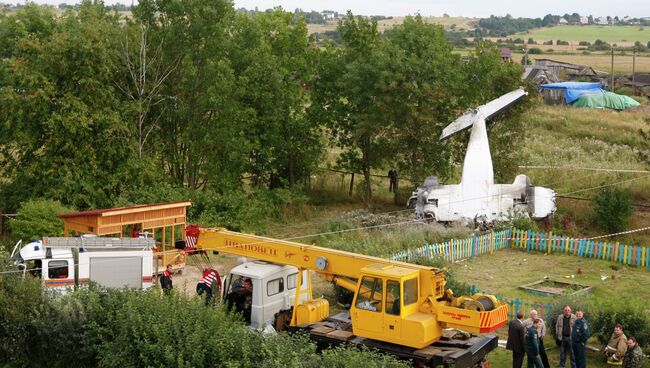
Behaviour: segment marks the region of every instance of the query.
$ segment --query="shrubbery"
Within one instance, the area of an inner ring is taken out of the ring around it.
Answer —
[[[595,308],[596,311],[590,320],[592,328],[592,336],[596,337],[600,343],[606,344],[611,336],[615,324],[620,323],[627,337],[634,336],[642,347],[648,347],[650,344],[650,317],[647,312],[645,303],[622,300],[612,300],[603,302]]]
[[[58,201],[40,199],[27,201],[22,203],[17,213],[17,217],[9,223],[12,231],[13,235],[24,240],[28,240],[32,238],[40,238],[44,236],[63,236],[63,221],[55,216],[64,213],[74,212],[74,210],[63,205]]]
[[[304,336],[279,334],[270,336],[260,334],[245,327],[239,316],[230,314],[223,309],[206,307],[200,300],[178,295],[163,296],[157,290],[141,291],[85,289],[62,296],[50,296],[43,292],[38,280],[21,281],[18,275],[2,275],[0,279],[0,366],[29,366],[66,367],[74,366],[123,367],[153,366],[200,367],[344,367],[352,366],[383,367],[409,367],[406,363],[374,352],[346,347],[326,351],[321,355],[317,353],[316,346]]]
[[[548,315],[546,322],[551,334],[555,337],[555,325],[558,317],[562,314],[564,305],[569,305],[572,309],[572,313],[579,309],[584,312],[584,317],[589,323],[591,327],[591,336],[601,344],[606,344],[611,336],[615,324],[620,323],[627,337],[634,336],[642,347],[646,347],[650,346],[650,317],[645,309],[646,307],[643,302],[626,300],[621,299],[617,300],[594,300],[582,297],[564,297],[554,303],[551,310]]]
[[[626,229],[628,225],[630,217],[633,211],[633,203],[630,194],[625,191],[610,187],[605,187],[593,198],[592,203],[593,210],[597,221],[604,230],[614,233],[622,231]]]

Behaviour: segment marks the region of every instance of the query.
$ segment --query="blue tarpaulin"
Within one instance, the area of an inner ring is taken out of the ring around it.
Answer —
[[[600,83],[596,82],[562,82],[558,83],[543,84],[540,88],[540,92],[546,89],[553,90],[564,90],[564,97],[567,104],[571,104],[572,103],[579,98],[584,95],[591,94],[601,94],[605,92],[601,87]]]

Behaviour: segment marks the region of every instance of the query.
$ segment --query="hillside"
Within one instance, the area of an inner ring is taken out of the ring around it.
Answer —
[[[470,30],[475,28],[479,18],[459,17],[424,17],[424,20],[428,23],[442,24],[446,29],[452,29],[453,26],[457,30]],[[323,25],[319,24],[308,24],[308,30],[310,34],[318,32],[335,31],[339,21],[328,21],[328,23]],[[378,30],[383,31],[389,29],[397,25],[402,24],[405,17],[393,17],[392,19],[378,20]]]

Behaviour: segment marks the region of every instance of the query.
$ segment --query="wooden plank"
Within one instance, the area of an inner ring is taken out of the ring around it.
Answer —
[[[325,335],[328,337],[343,341],[347,341],[354,337],[353,333],[349,331],[339,330],[335,330]]]
[[[310,330],[310,333],[315,335],[324,336],[334,331],[335,331],[335,329],[330,327],[324,326],[319,326]]]
[[[436,348],[432,346],[426,346],[428,347],[414,351],[414,354],[417,355],[425,357],[428,359],[432,358],[433,356],[442,352],[442,350],[438,348]]]

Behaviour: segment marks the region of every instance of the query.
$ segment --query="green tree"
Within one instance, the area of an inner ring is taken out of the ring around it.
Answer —
[[[377,29],[377,23],[361,17],[355,17],[348,11],[347,18],[339,23],[339,29],[343,42],[343,47],[339,49],[328,47],[321,51],[317,58],[318,65],[312,84],[311,118],[327,127],[333,142],[344,150],[336,163],[341,167],[354,171],[362,171],[365,181],[365,196],[368,201],[372,198],[370,176],[372,168],[380,168],[386,155],[387,138],[386,133],[389,122],[378,108],[378,101],[383,93],[385,72],[389,62],[386,42],[381,37]]]
[[[6,209],[13,209],[27,198],[48,197],[79,208],[110,206],[115,196],[138,175],[130,171],[133,156],[130,132],[121,115],[123,106],[115,91],[115,76],[119,63],[114,44],[119,38],[120,25],[118,16],[110,15],[101,3],[83,2],[77,11],[68,11],[58,18],[48,11],[35,11],[30,6],[2,19],[0,33],[12,33],[16,34],[15,44],[0,62],[0,97],[3,107],[0,113],[0,174],[7,179],[0,186],[0,201],[6,204]],[[24,21],[28,26],[22,28],[15,25]]]
[[[152,143],[157,147],[157,155],[170,182],[177,186],[185,186],[193,189],[215,187],[221,190],[241,187],[241,179],[249,151],[250,142],[255,137],[246,137],[245,132],[253,113],[243,108],[239,100],[246,93],[238,83],[229,55],[233,50],[232,33],[240,31],[234,27],[235,14],[231,2],[224,0],[210,1],[206,0],[170,1],[142,0],[134,10],[134,17],[149,31],[149,39],[152,45],[164,44],[160,57],[160,63],[165,66],[176,65],[165,81],[159,93],[170,97],[150,110],[153,116],[160,114],[156,138]]]
[[[603,229],[609,232],[619,232],[625,230],[628,226],[630,217],[633,212],[633,202],[631,196],[627,191],[621,190],[611,187],[604,187],[592,200],[592,207],[598,223]]]
[[[426,23],[420,16],[405,18],[403,24],[386,33],[391,45],[390,65],[387,69],[388,77],[379,100],[379,108],[382,114],[390,119],[390,129],[389,134],[392,154],[389,154],[387,160],[398,167],[400,171],[406,173],[412,183],[421,183],[426,176],[435,174],[444,178],[449,176],[449,151],[438,138],[443,128],[454,119],[458,107],[456,94],[462,82],[460,58],[452,53],[452,47],[447,41],[442,27]]]
[[[13,234],[13,235],[24,240],[28,240],[32,238],[41,238],[44,236],[63,236],[63,221],[55,216],[60,214],[74,212],[74,210],[63,205],[58,201],[39,199],[23,202],[17,212],[17,217],[9,223]]]
[[[308,104],[308,93],[304,86],[311,72],[313,53],[308,41],[306,25],[302,17],[297,18],[279,8],[274,10],[259,14],[253,19],[246,17],[237,17],[239,32],[235,35],[234,44],[237,50],[237,57],[233,59],[234,71],[238,78],[238,86],[248,92],[241,99],[241,104],[252,113],[251,123],[247,126],[246,136],[254,138],[250,155],[253,159],[247,161],[246,172],[251,173],[256,184],[268,184],[272,187],[280,186],[286,183],[291,186],[299,180],[307,177],[315,165],[323,149],[319,127],[306,117],[306,108]]]

